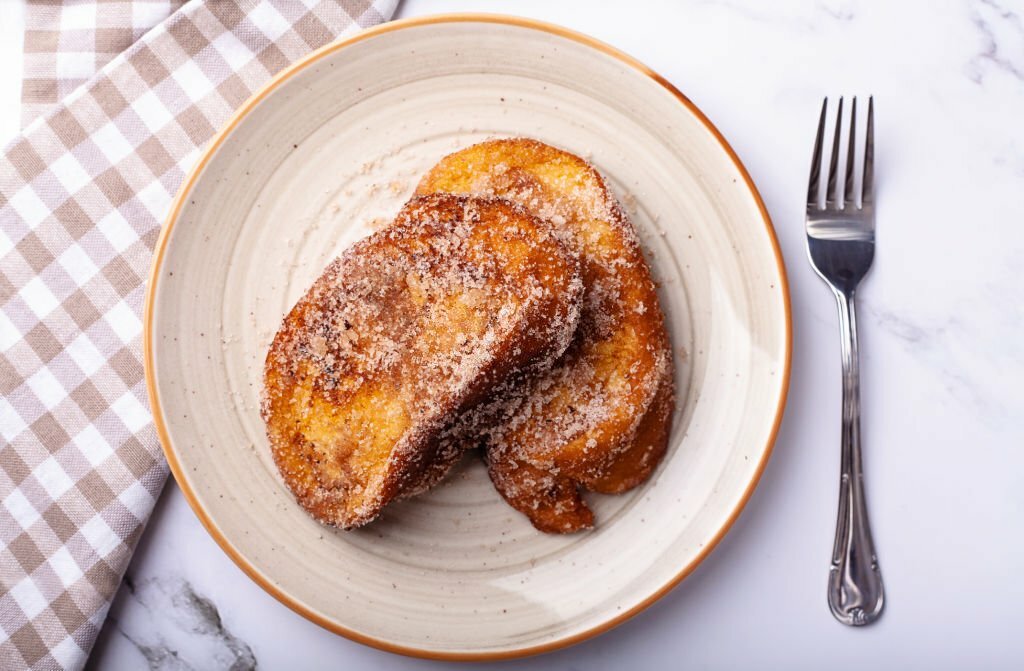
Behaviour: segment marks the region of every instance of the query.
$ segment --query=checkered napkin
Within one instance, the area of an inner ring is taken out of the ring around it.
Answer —
[[[390,18],[397,0],[194,0],[188,2],[136,0],[57,3],[29,0],[26,19],[24,112],[34,119],[0,156],[0,669],[82,667],[167,473],[147,407],[141,358],[143,284],[158,231],[173,196],[203,146],[244,100],[284,66],[340,35]]]
[[[26,125],[52,108],[75,89],[84,84],[102,67],[126,50],[147,32],[182,6],[185,0],[80,0],[64,3],[47,0],[28,0],[25,18],[23,83],[22,88],[22,126]]]

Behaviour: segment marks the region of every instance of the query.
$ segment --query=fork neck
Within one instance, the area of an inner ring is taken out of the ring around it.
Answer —
[[[841,337],[841,354],[843,371],[844,387],[854,387],[846,390],[855,393],[859,376],[859,355],[856,322],[855,289],[844,290],[833,288],[833,292],[836,298],[838,308]]]

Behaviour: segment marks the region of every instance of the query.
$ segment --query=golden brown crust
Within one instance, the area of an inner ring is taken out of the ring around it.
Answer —
[[[384,505],[420,479],[435,460],[439,434],[456,416],[484,398],[494,386],[525,365],[559,355],[566,347],[578,320],[581,286],[577,261],[551,233],[550,227],[507,201],[435,194],[409,201],[391,226],[359,242],[332,263],[284,319],[267,356],[262,410],[276,464],[300,504],[319,520],[345,528],[360,526],[376,517]]]
[[[497,488],[512,505],[529,516],[539,529],[569,531],[581,528],[578,510],[585,505],[576,490],[578,484],[606,492],[623,492],[646,479],[665,452],[674,396],[671,350],[655,288],[632,226],[599,174],[582,158],[528,138],[488,141],[444,157],[422,180],[416,193],[444,192],[477,194],[508,198],[553,224],[557,234],[581,259],[584,288],[583,309],[579,328],[566,354],[550,368],[497,390],[491,399],[460,420],[460,430],[452,432],[474,442],[481,434],[486,441],[490,474]],[[536,475],[541,472],[558,481],[556,486]],[[557,520],[560,511],[568,511],[562,523]],[[560,504],[552,503],[552,496],[562,496]]]

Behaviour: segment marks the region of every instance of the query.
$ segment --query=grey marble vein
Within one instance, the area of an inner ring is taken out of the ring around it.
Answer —
[[[980,33],[982,42],[982,49],[968,64],[968,76],[976,83],[981,84],[992,68],[1024,82],[1024,25],[1019,15],[995,0],[979,0],[971,12],[971,22]]]
[[[832,3],[819,3],[817,6],[818,9],[834,19],[843,22],[848,22],[854,20],[857,15],[853,8],[856,3],[844,2]]]
[[[876,320],[876,323],[886,331],[909,344],[924,345],[929,335],[927,330],[892,312],[886,311],[876,311],[872,313]]]
[[[1014,342],[990,342],[984,324],[992,324],[993,315],[970,311],[961,318],[955,309],[942,318],[900,315],[890,310],[869,308],[868,312],[875,327],[897,339],[908,354],[920,360],[935,376],[948,397],[972,409],[973,415],[990,427],[1000,426],[1019,412],[1013,396],[1005,394],[1005,390],[985,380],[993,371],[1001,371],[1015,379],[1024,368],[1024,348]],[[1008,331],[1020,310],[1007,305],[1002,318]]]
[[[257,660],[250,646],[226,628],[216,606],[211,600],[196,592],[190,583],[178,577],[167,578],[153,577],[134,584],[130,576],[125,578],[125,587],[129,597],[121,604],[117,611],[109,616],[117,634],[132,643],[153,671],[188,671],[206,669],[229,669],[233,671],[249,671],[257,668]]]
[[[751,21],[799,32],[811,31],[818,28],[818,18],[823,16],[833,20],[845,23],[855,19],[857,3],[848,1],[819,2],[800,11],[789,13],[777,11],[775,7],[769,3],[759,4],[745,4],[731,0],[702,0],[699,4],[709,8],[724,8]]]

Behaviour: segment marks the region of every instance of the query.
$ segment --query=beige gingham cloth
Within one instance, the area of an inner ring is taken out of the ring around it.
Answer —
[[[0,669],[82,667],[167,473],[146,402],[141,355],[143,284],[158,231],[175,192],[203,146],[243,101],[284,66],[340,35],[389,19],[397,0],[193,0],[189,2],[105,2],[29,2],[26,19],[26,112],[30,115],[46,108],[6,149],[0,161]],[[116,44],[128,48],[111,59]]]
[[[24,126],[59,103],[62,99],[88,80],[104,65],[123,52],[152,28],[164,20],[184,4],[185,0],[72,0],[65,2],[49,0],[27,0],[25,13],[24,56],[22,87],[22,122]]]

